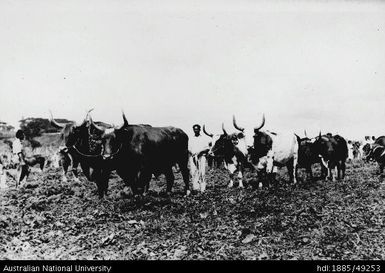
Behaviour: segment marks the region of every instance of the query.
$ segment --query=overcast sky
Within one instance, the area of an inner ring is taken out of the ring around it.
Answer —
[[[385,4],[377,1],[267,1],[143,1],[125,1],[38,0],[12,1],[0,0],[0,120],[15,124],[22,117],[47,117],[50,108],[56,117],[81,121],[87,109],[94,107],[93,118],[118,125],[122,123],[121,110],[125,111],[128,120],[133,123],[149,123],[156,126],[175,125],[189,132],[194,123],[206,123],[209,131],[219,133],[222,121],[231,132],[231,116],[235,113],[241,125],[251,128],[260,122],[262,113],[266,115],[266,129],[277,131],[295,131],[301,135],[306,128],[311,136],[321,130],[340,134],[349,138],[360,138],[366,135],[385,135]]]

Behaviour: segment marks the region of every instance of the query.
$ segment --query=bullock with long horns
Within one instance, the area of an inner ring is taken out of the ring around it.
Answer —
[[[158,177],[161,173],[166,175],[167,187],[166,193],[170,196],[174,180],[174,176],[172,168],[177,163],[182,174],[185,185],[185,194],[190,195],[189,184],[189,178],[188,161],[189,157],[188,146],[188,136],[183,130],[173,127],[154,127],[144,124],[135,125],[129,124],[123,112],[124,124],[119,128],[115,128],[109,131],[99,128],[102,135],[102,150],[101,154],[103,161],[101,173],[96,181],[98,186],[99,198],[103,197],[108,187],[108,178],[110,170],[116,170],[118,174],[132,190],[134,195],[140,197],[148,186],[153,174]]]
[[[234,183],[234,177],[236,172],[238,172],[238,179],[239,183],[238,186],[243,189],[243,174],[244,168],[247,163],[247,148],[245,139],[243,133],[235,134],[237,133],[228,134],[224,127],[224,125],[222,122],[222,128],[223,134],[215,136],[218,138],[213,139],[213,144],[209,152],[209,154],[215,157],[220,157],[224,159],[226,169],[229,171],[230,180],[228,186],[229,187],[233,187]]]
[[[92,110],[87,111],[87,115],[81,124],[77,124],[74,122],[64,123],[60,123],[54,120],[51,110],[50,113],[51,117],[50,121],[52,126],[61,129],[61,139],[64,144],[65,145],[60,147],[59,151],[61,164],[63,168],[63,181],[67,180],[66,176],[69,166],[72,166],[72,171],[75,177],[75,181],[79,179],[77,169],[80,164],[84,174],[88,180],[92,181],[94,180],[93,173],[94,169],[92,166],[97,157],[100,153],[101,145],[94,135],[94,131],[101,128],[98,125],[91,121],[90,117],[90,113]],[[107,128],[113,127],[110,124],[102,123]]]
[[[298,168],[304,168],[306,169],[307,177],[309,177],[312,181],[313,179],[312,165],[316,163],[321,163],[321,162],[319,155],[318,155],[314,149],[314,148],[313,144],[315,140],[314,138],[312,139],[307,136],[307,133],[305,129],[304,132],[304,137],[302,138],[297,135],[296,135],[298,143],[299,143],[298,160]],[[321,169],[323,174],[324,172],[324,168],[322,164],[321,164]]]
[[[250,155],[250,160],[253,166],[258,170],[265,170],[272,181],[274,179],[274,175],[277,171],[277,167],[287,166],[290,179],[294,184],[297,182],[297,172],[298,152],[299,148],[297,139],[294,133],[292,134],[279,134],[268,131],[261,131],[261,130],[265,124],[265,116],[263,113],[261,124],[254,128],[254,140],[252,149],[249,149]],[[244,128],[238,126],[235,120],[235,116],[233,119],[234,127],[243,133]]]
[[[215,156],[212,154],[208,153],[207,156],[208,166],[212,168],[219,168],[224,161],[223,156]],[[209,146],[211,150],[213,144],[219,139],[220,135],[221,134],[215,134],[209,133],[207,132],[205,124],[204,124],[202,128],[205,135],[207,136],[212,140],[209,142]]]

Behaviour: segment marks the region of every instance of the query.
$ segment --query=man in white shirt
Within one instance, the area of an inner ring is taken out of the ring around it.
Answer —
[[[12,149],[14,156],[14,158],[17,163],[17,169],[18,173],[16,181],[16,187],[27,177],[29,172],[29,168],[28,165],[26,165],[24,152],[22,142],[24,140],[25,136],[23,131],[19,129],[16,133],[16,139],[13,141],[12,145]]]
[[[350,139],[347,144],[348,150],[348,160],[351,161],[354,159],[353,151],[354,151],[353,143]]]
[[[206,188],[205,172],[206,170],[206,156],[209,149],[209,139],[206,137],[200,134],[201,126],[196,123],[193,127],[194,135],[189,138],[190,167],[190,173],[192,177],[193,190],[204,192]]]

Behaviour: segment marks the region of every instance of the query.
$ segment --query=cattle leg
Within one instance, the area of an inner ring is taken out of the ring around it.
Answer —
[[[63,182],[67,182],[67,180],[66,176],[69,166],[71,162],[69,157],[67,156],[69,155],[64,155],[64,158],[62,158],[62,165],[63,169],[62,178]]]
[[[94,181],[91,178],[90,172],[90,168],[89,165],[84,163],[85,162],[81,162],[79,163],[82,171],[84,175],[87,179],[89,181]],[[77,170],[77,167],[76,168]]]
[[[227,168],[229,172],[230,180],[229,184],[228,185],[229,188],[233,187],[234,174],[236,170],[236,168],[234,164],[227,164]]]
[[[39,164],[41,172],[43,171],[46,164],[46,162],[45,158],[40,158],[40,160]]]
[[[77,183],[78,182],[80,181],[78,175],[79,177],[78,170],[78,164],[80,163],[76,162],[77,163],[73,162],[72,168],[72,172],[74,175],[74,179]]]
[[[288,172],[289,176],[289,180],[291,184],[292,183],[294,182],[294,170],[293,163],[291,160],[287,165]]]
[[[238,172],[239,186],[237,187],[241,188],[244,188],[243,181],[243,174],[241,170]]]
[[[336,164],[332,163],[329,161],[328,167],[329,173],[329,178],[331,181],[335,181],[336,177],[335,171],[336,172],[338,173],[338,168]],[[334,168],[335,172],[333,172],[333,170]]]
[[[313,177],[311,165],[306,167],[307,177],[310,177],[310,180],[313,181]]]
[[[267,185],[270,189],[271,185],[272,185],[276,186],[276,182],[275,184],[276,178],[276,173],[272,172],[271,173],[267,173],[267,179],[268,185]]]
[[[171,191],[174,183],[175,178],[173,172],[172,173],[172,168],[169,169],[171,170],[169,170],[165,173],[167,184],[167,189],[166,191],[167,195],[171,195]]]
[[[149,184],[151,180],[152,176],[152,173],[149,171],[143,171],[138,175],[139,194],[144,195],[146,195],[149,188]],[[172,170],[171,168],[171,172],[173,172]]]
[[[177,164],[180,166],[180,170],[182,175],[185,186],[184,191],[186,196],[190,195],[189,184],[189,172],[187,164],[187,160],[186,163],[181,162]]]
[[[326,168],[322,163],[321,166],[321,179],[325,180],[326,178],[327,180],[328,168]]]
[[[98,194],[100,199],[102,199],[104,196],[105,194],[107,197],[108,184],[109,176],[109,172],[102,170],[101,170],[96,180],[96,183],[98,187]]]
[[[338,172],[338,180],[343,179],[344,179],[345,175],[345,172],[346,166],[344,161],[340,161],[340,163],[339,161],[337,166]]]

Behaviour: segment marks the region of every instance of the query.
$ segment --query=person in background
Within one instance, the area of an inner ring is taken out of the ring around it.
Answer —
[[[206,188],[205,172],[206,170],[206,156],[209,150],[209,141],[207,138],[200,134],[201,130],[201,126],[199,124],[195,124],[193,127],[194,136],[189,137],[190,173],[192,177],[193,190],[198,191],[204,192]]]
[[[24,132],[22,130],[18,130],[16,133],[16,138],[13,142],[12,145],[12,149],[15,160],[17,163],[17,170],[16,187],[21,184],[28,175],[30,170],[29,171],[29,167],[26,163],[25,158],[25,152],[23,146],[23,141],[25,138]]]
[[[351,161],[352,161],[354,157],[353,155],[353,151],[354,147],[353,146],[353,142],[350,140],[349,140],[347,145],[348,147],[348,160]]]
[[[368,142],[370,145],[371,140],[370,142],[370,136],[365,136],[365,141],[364,139],[363,145],[367,144]]]

